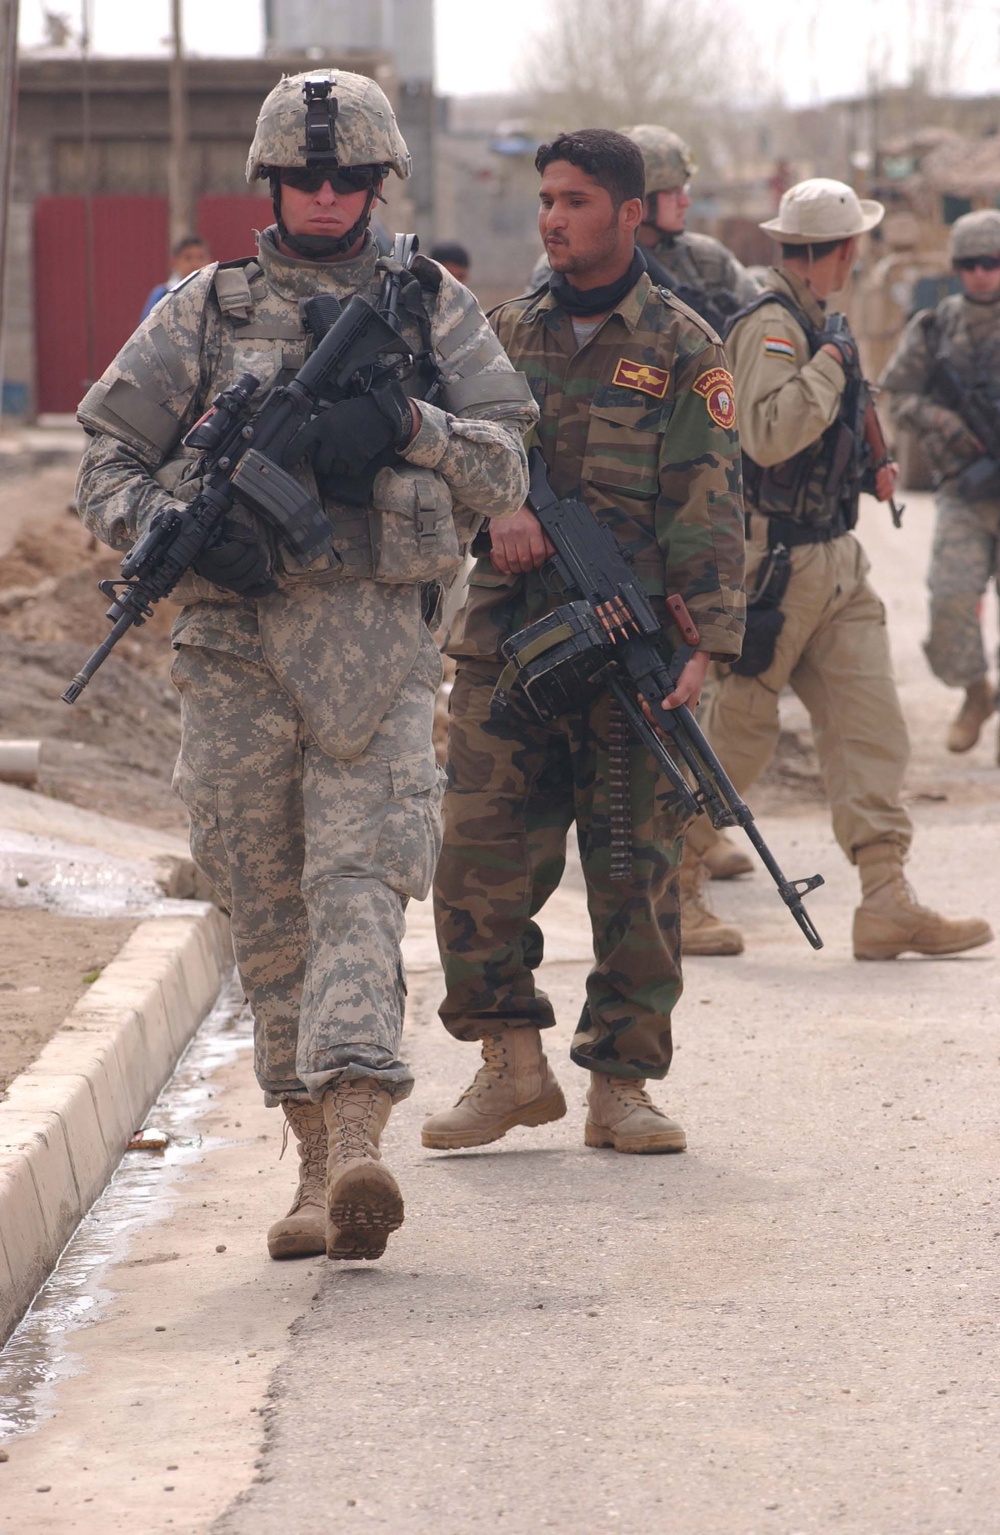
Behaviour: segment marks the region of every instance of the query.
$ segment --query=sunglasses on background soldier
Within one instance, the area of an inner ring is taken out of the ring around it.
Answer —
[[[994,271],[1000,268],[1000,256],[975,256],[973,257],[957,258],[953,264],[956,270],[966,272],[971,272],[978,268],[988,271]]]

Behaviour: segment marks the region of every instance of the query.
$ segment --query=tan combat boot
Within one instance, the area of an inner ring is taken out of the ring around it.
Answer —
[[[635,1153],[679,1152],[686,1149],[686,1136],[682,1127],[653,1105],[645,1087],[645,1080],[619,1078],[595,1071],[591,1073],[591,1082],[588,1091],[588,1113],[584,1137],[586,1146],[597,1148],[611,1148],[618,1152]]]
[[[724,833],[713,826],[707,815],[703,813],[694,820],[685,832],[685,843],[703,862],[710,878],[720,880],[726,880],[754,872],[755,864],[741,848],[734,845]]]
[[[326,1177],[326,1252],[329,1259],[376,1259],[384,1253],[389,1235],[404,1222],[403,1200],[397,1182],[381,1160],[379,1141],[392,1108],[392,1098],[373,1078],[342,1080],[322,1095],[328,1142]]]
[[[996,707],[997,700],[995,692],[986,678],[982,678],[967,688],[961,708],[949,727],[946,739],[947,749],[954,753],[963,753],[974,747],[979,740],[983,724],[990,718]]]
[[[446,1150],[485,1145],[500,1138],[516,1125],[535,1126],[559,1119],[566,1114],[566,1101],[542,1049],[540,1029],[529,1026],[516,1027],[502,1026],[481,1040],[483,1064],[454,1107],[427,1117],[422,1128],[422,1143],[425,1148]]]
[[[286,1134],[289,1127],[295,1137],[300,1164],[298,1188],[288,1214],[270,1226],[267,1236],[269,1254],[274,1259],[320,1255],[326,1252],[326,1211],[325,1188],[327,1149],[327,1137],[322,1106],[311,1102],[285,1099],[282,1104],[286,1119]]]
[[[991,942],[994,935],[988,923],[981,918],[948,919],[919,904],[903,873],[903,860],[901,850],[889,843],[877,843],[858,849],[857,862],[862,884],[862,904],[855,910],[853,928],[854,958],[861,960],[890,960],[906,952],[935,956],[957,953]]]
[[[755,866],[751,858],[722,833],[702,854],[702,859],[710,879],[722,881],[730,880],[746,874],[753,874]]]
[[[705,865],[692,848],[685,843],[680,870],[680,898],[681,954],[692,956],[726,956],[740,954],[745,946],[740,929],[721,920],[706,906],[702,893],[707,875]]]

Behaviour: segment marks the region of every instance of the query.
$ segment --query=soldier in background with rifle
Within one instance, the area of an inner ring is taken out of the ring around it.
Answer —
[[[411,162],[388,101],[374,81],[348,72],[323,70],[282,79],[263,103],[246,170],[250,184],[268,183],[275,215],[253,258],[205,268],[164,298],[85,397],[78,415],[90,436],[76,495],[85,525],[113,548],[141,547],[153,596],[159,559],[183,548],[193,564],[172,590],[182,609],[173,629],[173,679],[181,694],[182,742],[174,783],[190,814],[193,855],[231,916],[237,966],[254,1015],[256,1074],[268,1105],[281,1107],[299,1147],[299,1184],[291,1210],[267,1232],[271,1257],[378,1258],[404,1217],[401,1192],[381,1157],[380,1137],[393,1105],[409,1094],[413,1077],[399,1054],[405,986],[400,951],[406,901],[426,894],[440,841],[439,778],[430,736],[441,661],[425,620],[427,588],[458,569],[481,517],[515,514],[528,485],[522,435],[538,416],[525,380],[514,372],[471,294],[432,261],[380,259],[368,224],[389,170],[405,179]],[[304,325],[320,302],[348,316],[361,300],[383,311],[382,338],[397,329],[414,364],[401,379],[373,359],[359,390],[317,375],[341,320],[317,347]],[[256,380],[263,409],[244,428],[260,435],[261,453],[233,465],[213,440],[221,420]],[[287,401],[302,398],[301,429],[285,441]],[[302,499],[275,474],[266,450],[275,446]]]
[[[780,692],[789,684],[809,711],[837,841],[860,874],[862,900],[854,915],[853,948],[856,959],[890,959],[907,952],[936,955],[956,953],[991,941],[992,930],[982,918],[951,920],[919,905],[903,873],[914,828],[899,799],[910,748],[893,678],[883,606],[867,581],[868,561],[853,532],[862,488],[891,504],[897,469],[865,445],[865,405],[856,345],[839,317],[827,314],[827,299],[847,286],[861,235],[881,221],[884,209],[840,182],[817,178],[792,186],[782,197],[778,216],[761,226],[781,247],[781,264],[769,273],[765,292],[737,316],[727,338],[740,410],[749,533],[748,628],[742,659],[722,670],[702,722],[706,735],[741,794],[765,771],[778,741]],[[707,952],[734,952],[732,945],[710,949],[713,919],[701,903],[697,868],[683,911],[684,932],[701,930]],[[686,857],[715,835],[703,816],[687,838]],[[737,929],[715,924],[728,937]]]
[[[932,672],[946,685],[965,689],[963,702],[946,735],[950,752],[968,752],[978,741],[984,724],[996,708],[997,694],[984,651],[979,606],[990,581],[1000,583],[1000,212],[988,208],[959,217],[951,231],[951,257],[964,291],[913,317],[880,381],[893,394],[894,419],[917,433],[933,469],[938,516],[929,572],[930,629],[924,648]]]
[[[446,647],[459,663],[452,695],[444,845],[435,882],[435,911],[447,989],[440,1016],[455,1038],[482,1046],[483,1065],[457,1105],[431,1116],[423,1125],[423,1145],[440,1150],[487,1144],[519,1125],[541,1125],[566,1113],[565,1097],[543,1053],[541,1032],[556,1022],[551,1002],[535,985],[543,938],[534,918],[561,880],[569,830],[575,821],[596,953],[571,1053],[590,1078],[585,1144],[641,1154],[684,1150],[685,1131],[650,1101],[644,1082],[665,1077],[671,1061],[671,1015],[681,991],[677,880],[685,812],[666,773],[634,737],[627,719],[605,688],[586,706],[544,722],[518,686],[503,709],[496,695],[504,670],[503,643],[565,601],[544,569],[555,549],[527,504],[509,523],[493,523]],[[492,321],[515,366],[524,369],[541,408],[537,440],[556,497],[578,495],[631,556],[631,570],[664,628],[671,624],[665,597],[680,594],[699,632],[697,648],[680,670],[667,705],[696,704],[711,656],[731,660],[739,654],[743,628],[743,531],[736,413],[724,353],[710,326],[651,282],[634,244],[645,194],[642,155],[628,137],[604,130],[581,130],[542,146],[539,227],[554,275],[546,290],[503,304]]]

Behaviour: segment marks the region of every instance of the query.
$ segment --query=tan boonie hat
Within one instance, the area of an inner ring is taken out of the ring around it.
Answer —
[[[409,176],[411,167],[410,157],[391,106],[383,91],[371,78],[346,71],[322,69],[282,78],[262,103],[246,167],[246,179],[252,185],[274,168],[306,166],[306,107],[303,90],[306,81],[328,81],[336,104],[334,141],[337,163],[344,167],[380,164],[389,165],[401,180]]]
[[[671,191],[683,187],[696,174],[697,168],[688,146],[677,134],[666,128],[655,125],[638,125],[619,130],[638,147],[643,157],[645,176],[645,189],[647,196],[659,191]]]
[[[952,261],[983,256],[1000,256],[1000,210],[982,209],[960,216],[952,226],[950,238],[950,254]]]
[[[885,210],[883,204],[871,199],[860,199],[850,186],[837,180],[825,178],[811,178],[789,188],[782,196],[777,217],[758,226],[773,239],[782,243],[807,245],[847,239],[871,230],[882,220]]]

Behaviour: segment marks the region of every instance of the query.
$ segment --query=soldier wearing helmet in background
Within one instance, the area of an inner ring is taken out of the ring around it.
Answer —
[[[430,739],[440,660],[423,615],[427,586],[457,570],[482,516],[501,519],[520,508],[527,484],[522,435],[538,415],[523,376],[515,373],[470,293],[437,265],[417,256],[408,271],[379,257],[368,223],[385,176],[407,177],[411,162],[387,98],[373,81],[353,73],[321,71],[282,79],[263,103],[248,161],[248,181],[268,181],[276,215],[251,259],[206,267],[161,301],[80,405],[79,418],[91,437],[80,471],[77,499],[86,526],[114,548],[127,549],[164,507],[182,511],[198,486],[199,458],[180,442],[217,393],[249,370],[266,389],[295,373],[315,338],[303,329],[302,302],[316,295],[379,301],[386,269],[398,278],[399,326],[413,353],[434,359],[405,378],[326,408],[306,429],[288,466],[323,503],[335,550],[300,564],[251,511],[237,507],[174,594],[184,605],[172,634],[184,733],[174,783],[190,814],[193,855],[230,913],[239,974],[255,1018],[255,1070],[269,1106],[281,1105],[300,1149],[299,1186],[291,1211],[267,1233],[272,1257],[377,1258],[404,1216],[399,1188],[381,1160],[379,1138],[393,1104],[410,1093],[412,1078],[399,1053],[405,987],[400,954],[406,901],[426,894],[440,842],[438,773]],[[421,398],[441,383],[434,405]]]
[[[887,501],[892,494],[897,466],[887,462],[858,477],[852,380],[860,377],[857,350],[850,333],[831,325],[826,300],[846,287],[856,258],[858,238],[880,222],[885,209],[839,181],[816,177],[791,187],[782,197],[778,216],[760,227],[781,247],[781,263],[769,271],[764,292],[738,315],[726,339],[741,417],[745,502],[749,527],[747,590],[752,593],[744,651],[739,661],[723,667],[701,723],[737,789],[743,794],[766,768],[778,742],[780,693],[790,685],[810,715],[836,839],[860,875],[861,897],[853,922],[853,955],[862,960],[888,960],[906,952],[943,956],[986,944],[994,934],[982,918],[949,919],[919,904],[903,873],[914,828],[900,797],[910,750],[892,671],[883,607],[868,581],[869,562],[854,534],[861,486]],[[699,901],[697,853],[714,832],[703,815],[688,834],[681,874],[683,952],[736,953],[743,947],[740,930],[718,922]]]
[[[978,742],[983,725],[997,707],[996,687],[989,677],[978,608],[989,581],[1000,581],[1000,212],[988,208],[959,217],[951,232],[951,257],[964,291],[913,317],[880,380],[894,394],[894,419],[917,433],[933,469],[936,490],[937,520],[929,574],[930,630],[924,649],[933,673],[948,686],[965,688],[965,698],[947,733],[948,750],[966,752]],[[992,423],[994,440],[982,440]]]
[[[656,125],[641,125],[620,130],[637,145],[643,157],[646,189],[643,207],[644,218],[636,234],[636,242],[643,252],[652,281],[671,290],[720,332],[729,316],[758,293],[757,284],[733,254],[717,238],[685,230],[686,215],[691,205],[689,184],[697,169],[686,142],[670,130]],[[544,253],[534,268],[528,285],[531,291],[547,282],[551,268]]]

